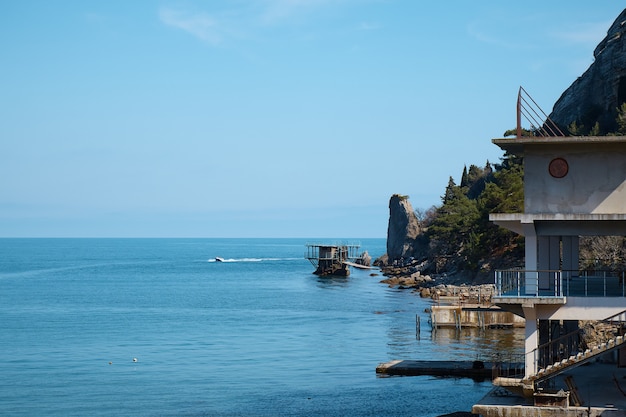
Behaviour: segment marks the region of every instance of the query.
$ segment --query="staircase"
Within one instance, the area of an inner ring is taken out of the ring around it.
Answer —
[[[574,366],[582,364],[601,354],[603,354],[622,346],[626,342],[626,338],[623,336],[618,336],[605,342],[587,349],[583,352],[579,352],[567,358],[549,365],[544,368],[539,369],[537,373],[524,378],[521,382],[527,385],[555,376]]]
[[[601,343],[587,347],[584,351],[580,349],[581,343],[581,333],[580,329],[555,339],[538,347],[528,354],[534,355],[538,364],[538,370],[535,374],[522,377],[498,377],[493,380],[495,385],[522,390],[528,394],[533,392],[536,383],[553,377],[575,366],[583,364],[600,355],[621,347],[626,347],[626,310],[599,322],[611,328],[612,336]],[[538,358],[542,358],[547,365],[542,365]]]

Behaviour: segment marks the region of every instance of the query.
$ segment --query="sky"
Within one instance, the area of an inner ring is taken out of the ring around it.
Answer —
[[[625,6],[609,0],[587,0],[505,2],[501,0],[423,2],[416,0],[179,0],[42,1],[0,1],[0,237],[294,237],[312,239],[386,238],[391,195],[407,194],[414,209],[424,210],[440,203],[450,176],[458,183],[464,166],[499,162],[504,153],[490,141],[516,126],[516,95],[521,85],[547,114],[559,97],[593,62],[593,51]]]

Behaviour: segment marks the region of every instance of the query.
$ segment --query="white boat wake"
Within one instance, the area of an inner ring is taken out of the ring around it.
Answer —
[[[209,259],[208,262],[226,263],[241,262],[253,262],[274,261],[285,261],[298,260],[302,258],[230,258],[214,257],[216,258]]]

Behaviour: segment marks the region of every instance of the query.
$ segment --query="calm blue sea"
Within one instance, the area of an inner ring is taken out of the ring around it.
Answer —
[[[507,330],[491,331],[431,332],[425,310],[430,304],[409,291],[391,289],[379,282],[382,277],[355,269],[349,278],[321,278],[312,274],[314,268],[304,257],[306,239],[0,239],[0,414],[8,416],[435,416],[461,410],[466,411],[489,390],[492,384],[465,379],[425,377],[378,377],[374,371],[378,363],[394,359],[488,360],[492,355],[522,347],[523,335]],[[385,239],[364,239],[359,242],[374,258],[385,252]],[[416,315],[421,316],[421,332],[416,333]],[[216,256],[224,258],[227,262],[214,262]]]

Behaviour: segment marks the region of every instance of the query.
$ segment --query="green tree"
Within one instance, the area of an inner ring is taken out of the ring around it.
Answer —
[[[437,256],[450,257],[456,257],[460,260],[461,266],[467,266],[473,237],[472,233],[476,233],[475,229],[478,222],[479,214],[476,201],[468,198],[461,187],[456,185],[451,177],[442,200],[442,206],[438,208],[436,216],[428,230],[432,250]]]
[[[463,188],[463,187],[467,187],[469,182],[467,168],[467,166],[464,166],[463,173],[462,173],[460,186]]]
[[[523,212],[523,171],[522,158],[506,153],[500,164],[492,166],[488,161],[483,169],[473,165],[463,170],[461,185],[457,185],[451,176],[444,194],[441,206],[431,208],[429,214],[422,223],[426,228],[425,235],[428,245],[428,257],[436,267],[435,272],[461,270],[477,272],[492,259],[505,257],[509,260],[514,259],[523,259],[523,237],[498,226],[489,221],[489,213],[516,213]]]
[[[488,220],[490,213],[522,213],[524,200],[523,167],[520,160],[509,154],[499,169],[493,176],[493,180],[487,184],[485,189],[479,198],[479,206],[483,223],[485,239],[481,243],[487,248],[499,248],[504,249],[509,248],[513,248],[524,245],[521,236],[496,225]]]
[[[479,168],[478,166],[471,164],[467,176],[467,188],[465,192],[469,199],[476,199],[480,194],[484,190],[486,181],[488,180],[491,173],[491,169],[488,160],[484,168]]]

